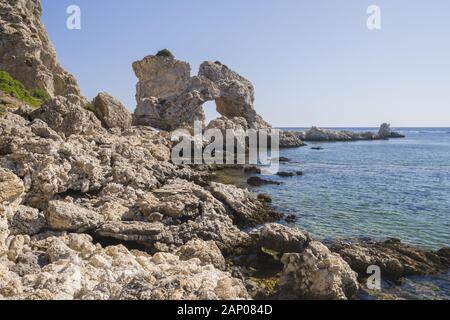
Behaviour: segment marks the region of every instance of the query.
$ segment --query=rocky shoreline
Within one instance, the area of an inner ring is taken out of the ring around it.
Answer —
[[[197,77],[189,77],[188,66],[171,57],[149,56],[133,65],[138,77],[138,108],[133,116],[116,98],[102,92],[89,104],[81,94],[74,78],[59,66],[54,50],[40,21],[41,7],[39,0],[6,0],[0,4],[0,16],[2,39],[1,52],[16,59],[1,59],[0,69],[8,71],[14,78],[24,81],[28,88],[45,90],[49,97],[39,108],[34,108],[8,92],[0,93],[0,277],[0,299],[82,299],[125,299],[353,299],[363,285],[361,281],[362,270],[369,263],[378,263],[390,274],[400,277],[409,274],[439,274],[449,267],[448,248],[435,253],[404,245],[397,241],[379,244],[351,244],[328,247],[312,238],[307,232],[278,224],[284,215],[273,210],[267,198],[235,186],[212,181],[213,167],[176,165],[170,159],[174,143],[165,128],[174,129],[189,122],[206,100],[215,99],[222,116],[213,123],[216,128],[271,128],[254,110],[251,83],[219,62],[205,62]],[[164,70],[155,78],[151,76],[154,70]],[[185,117],[176,116],[180,109]]]

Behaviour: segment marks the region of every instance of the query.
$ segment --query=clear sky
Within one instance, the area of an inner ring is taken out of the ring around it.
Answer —
[[[91,99],[100,91],[106,91],[120,99],[132,112],[137,104],[134,99],[136,79],[131,67],[132,62],[167,47],[180,59],[190,63],[195,75],[201,62],[208,60],[220,60],[253,82],[256,89],[256,110],[275,126],[297,127],[308,126],[377,126],[383,122],[391,122],[393,126],[450,126],[450,1],[444,0],[232,0],[43,0],[43,19],[62,65],[77,78],[84,94]],[[82,30],[68,30],[66,26],[66,8],[72,4],[80,5],[82,15]],[[367,7],[375,3],[381,8],[382,30],[371,31],[366,27]],[[210,119],[214,114],[214,106],[207,104],[205,108]]]

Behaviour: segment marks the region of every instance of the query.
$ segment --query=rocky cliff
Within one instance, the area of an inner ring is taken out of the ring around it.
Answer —
[[[41,89],[48,93],[51,97],[60,95],[64,96],[69,95],[80,97],[80,91],[77,82],[73,76],[68,73],[61,67],[57,61],[54,47],[50,42],[46,31],[41,21],[42,10],[40,0],[2,0],[0,3],[0,31],[1,35],[0,46],[0,69],[8,72],[15,78],[19,80],[29,89]]]

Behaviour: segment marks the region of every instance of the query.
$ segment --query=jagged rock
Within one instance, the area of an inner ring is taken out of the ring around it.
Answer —
[[[120,240],[128,241],[143,242],[147,244],[152,244],[158,240],[160,235],[163,231],[164,225],[160,223],[155,223],[132,221],[125,222],[107,222],[101,225],[99,229],[95,233],[103,237],[114,238]]]
[[[340,254],[360,276],[367,276],[367,268],[372,265],[380,266],[382,276],[387,278],[396,280],[404,276],[417,275],[439,274],[447,271],[450,266],[450,259],[435,252],[420,249],[416,247],[404,244],[397,240],[390,240],[383,242],[363,241],[359,243],[337,243],[332,246],[331,250]]]
[[[41,22],[41,18],[42,10],[40,0],[6,0],[0,2],[0,23],[1,27],[0,58],[0,70],[4,70],[20,81],[29,89],[40,89],[46,91],[50,96],[67,95],[74,95],[78,100],[82,100],[77,82],[73,76],[69,74],[58,64],[55,51]]]
[[[137,91],[136,95],[139,101],[144,98],[148,98],[152,97],[166,99],[182,93],[186,90],[189,85],[191,74],[191,69],[188,63],[177,60],[171,57],[153,56],[148,56],[143,59],[133,63],[133,69],[139,81],[137,85]]]
[[[389,138],[404,138],[405,136],[399,133],[395,132],[392,131],[390,125],[391,124],[383,123],[380,128],[378,134],[379,137],[382,138],[388,139]]]
[[[225,270],[226,264],[225,260],[222,254],[214,241],[206,241],[195,239],[190,241],[184,245],[180,247],[176,254],[184,261],[196,258],[200,260],[203,265],[208,265],[210,264],[221,270]]]
[[[311,241],[302,253],[287,253],[283,255],[282,260],[284,267],[281,277],[278,282],[278,285],[284,294],[290,293],[293,297],[315,299],[343,299],[352,298],[356,293],[359,287],[357,279],[357,275],[343,259],[337,254],[332,252],[320,242]]]
[[[43,106],[35,111],[31,115],[31,119],[39,119],[45,122],[50,128],[67,137],[76,134],[92,134],[101,131],[101,123],[95,116],[93,113],[86,110],[79,105],[70,102],[67,98],[61,97],[57,97],[46,102],[45,102]]]
[[[217,200],[207,191],[195,184],[181,179],[174,180],[170,180],[161,188],[152,191],[152,193],[147,194],[140,203],[140,208],[143,213],[148,216],[154,212],[158,212],[162,214],[166,217],[175,218],[194,218],[200,215],[204,212],[214,212],[224,213],[225,210],[221,203]]]
[[[217,111],[225,117],[213,124],[214,128],[231,127],[236,126],[233,122],[245,125],[245,129],[252,128],[256,129],[271,127],[255,111],[253,106],[254,100],[254,88],[250,82],[235,72],[218,62],[204,62],[200,67],[198,76],[190,77],[190,65],[172,57],[148,56],[142,60],[135,62],[133,68],[138,79],[136,99],[138,104],[134,116],[134,123],[138,125],[147,125],[170,131],[182,128],[192,128],[195,120],[204,121],[205,117],[202,106],[206,101],[215,101],[217,105]]]
[[[22,180],[13,173],[11,171],[0,168],[0,204],[6,203],[7,204],[12,204],[21,197],[24,192],[24,185]]]
[[[241,76],[224,65],[218,62],[207,61],[201,64],[199,72],[199,76],[202,76],[210,80],[219,88],[220,92],[219,96],[215,99],[217,106],[217,112],[228,118],[241,117],[245,118],[250,127],[253,127],[256,122],[256,113],[253,106],[254,102],[254,88],[251,82]]]
[[[37,234],[41,232],[46,226],[46,220],[44,214],[37,209],[25,206],[19,206],[13,217],[11,219],[9,228],[12,235],[19,235],[19,234],[32,236]]]
[[[69,234],[56,236],[48,235],[36,239],[33,247],[25,241],[21,246],[19,257],[20,262],[11,269],[25,275],[21,277],[18,273],[11,271],[7,264],[0,263],[0,298],[15,299],[53,300],[57,299],[102,300],[116,300],[120,299],[133,300],[178,299],[188,300],[195,299],[248,299],[249,296],[242,281],[232,277],[229,273],[218,270],[211,265],[203,266],[199,259],[191,259],[183,262],[176,255],[165,253],[158,253],[152,256],[142,252],[135,251],[131,252],[122,246],[101,247],[92,243],[92,238],[86,235]],[[47,262],[41,258],[45,254]]]
[[[96,114],[102,122],[107,128],[118,128],[125,129],[131,127],[132,121],[132,116],[121,102],[112,96],[107,93],[102,92],[93,100],[93,104],[96,111]]]
[[[299,131],[286,131],[282,133],[280,140],[281,141],[287,137],[294,136],[304,141],[311,141],[315,142],[326,141],[348,141],[371,140],[377,140],[391,138],[404,138],[404,136],[398,133],[390,131],[390,125],[386,124],[382,124],[380,129],[378,133],[372,132],[354,132],[346,130],[330,130],[313,127],[305,132]]]
[[[305,135],[301,132],[289,131],[282,131],[280,132],[279,141],[279,147],[282,148],[293,148],[302,147],[306,145],[303,141]]]
[[[48,208],[45,213],[46,219],[50,228],[59,231],[67,231],[84,232],[96,229],[104,220],[103,216],[91,210],[86,209],[72,203],[60,201],[50,201]]]
[[[267,224],[252,234],[252,235],[259,247],[263,247],[280,253],[301,253],[312,239],[308,233],[300,230],[291,228],[275,223]]]
[[[211,191],[214,196],[230,208],[235,221],[248,225],[256,225],[261,223],[272,222],[280,219],[280,215],[269,208],[258,199],[256,195],[246,190],[230,185],[213,182],[211,185]]]

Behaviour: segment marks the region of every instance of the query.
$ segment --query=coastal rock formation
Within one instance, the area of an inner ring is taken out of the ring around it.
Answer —
[[[395,132],[391,130],[390,124],[385,123],[383,124],[382,124],[379,130],[378,135],[381,138],[387,139],[392,138],[404,138],[405,136],[399,133]]]
[[[65,71],[57,62],[55,50],[48,38],[47,32],[41,22],[41,18],[42,10],[40,0],[5,0],[0,2],[0,30],[1,34],[0,49],[0,70],[6,71],[16,79],[20,80],[28,89],[41,89],[47,93],[52,97],[59,95],[63,96],[70,95],[78,99],[83,99],[80,94],[80,90],[74,77]]]
[[[211,265],[202,266],[200,259],[180,260],[176,255],[165,253],[158,253],[153,256],[139,251],[130,251],[121,245],[104,248],[99,245],[94,245],[91,236],[80,234],[43,234],[33,239],[17,236],[12,238],[8,258],[2,257],[0,261],[0,298],[29,299],[61,299],[112,300],[152,300],[181,299],[185,300],[206,299],[249,299],[248,294],[242,281],[234,278],[228,273],[216,269]]]
[[[93,101],[93,105],[97,115],[107,129],[118,128],[125,129],[131,127],[132,123],[132,116],[121,102],[107,93],[100,93]]]
[[[308,244],[312,239],[308,233],[300,230],[294,229],[275,223],[265,225],[251,235],[259,246],[281,253],[299,253],[303,252]]]
[[[302,253],[288,253],[283,255],[282,260],[284,267],[281,277],[278,282],[278,285],[285,294],[290,293],[296,297],[301,297],[313,299],[345,299],[353,297],[357,293],[359,286],[357,279],[357,275],[343,259],[338,254],[332,253],[329,249],[319,242],[315,241],[311,241]]]
[[[404,136],[396,132],[392,132],[389,124],[382,124],[378,133],[372,132],[354,132],[346,130],[342,130],[338,131],[334,130],[321,129],[316,127],[313,127],[305,132],[297,133],[298,137],[305,141],[347,141],[370,140],[377,140],[391,138],[403,138]]]
[[[136,98],[138,105],[134,115],[134,123],[140,125],[147,125],[157,128],[171,131],[180,128],[192,128],[194,121],[205,121],[202,105],[208,101],[215,101],[217,105],[217,111],[228,121],[242,123],[244,119],[246,128],[266,128],[270,127],[254,110],[254,87],[249,81],[219,62],[204,62],[200,67],[198,76],[191,77],[190,73],[191,69],[188,63],[179,61],[172,57],[160,56],[147,56],[143,60],[133,63],[133,68],[138,79]],[[222,124],[216,123],[222,128]]]
[[[414,275],[424,275],[444,273],[450,268],[450,257],[448,254],[448,248],[442,250],[438,252],[434,252],[423,250],[413,246],[403,244],[398,240],[392,239],[384,242],[363,241],[359,243],[338,243],[332,246],[331,250],[338,253],[349,263],[353,270],[357,271],[362,277],[367,276],[367,268],[372,265],[380,267],[383,276],[390,279],[396,280],[402,277]]]
[[[282,131],[280,134],[280,148],[292,148],[305,146],[305,142],[324,142],[347,141],[372,140],[380,140],[392,138],[404,138],[405,136],[397,132],[392,131],[389,124],[386,123],[381,125],[379,132],[357,132],[346,130],[333,130],[323,129],[316,127],[312,127],[311,129],[304,131]]]
[[[181,260],[185,261],[193,259],[199,259],[202,265],[212,265],[221,270],[225,270],[226,266],[226,262],[221,252],[217,246],[214,241],[206,241],[195,239],[190,241],[184,245],[180,247],[176,254],[180,257]]]
[[[73,78],[60,69],[40,20],[40,1],[5,0],[0,5],[2,43],[0,48],[19,53],[0,62],[26,79],[31,87],[42,88],[54,96],[39,109],[35,110],[11,97],[0,94],[2,108],[0,118],[0,299],[141,299],[250,299],[248,274],[256,264],[235,264],[237,258],[244,256],[257,262],[260,257],[276,270],[273,283],[279,297],[327,299],[352,298],[357,290],[356,274],[339,254],[333,253],[306,232],[271,223],[280,219],[281,215],[268,206],[269,197],[232,186],[210,181],[211,173],[201,168],[175,164],[170,161],[173,143],[167,133],[143,126],[130,126],[130,118],[123,106],[108,94],[101,94],[93,101],[97,115],[85,109]],[[171,129],[186,125],[193,119],[202,119],[201,104],[214,99],[224,116],[211,124],[223,130],[229,128],[266,128],[270,126],[253,110],[254,90],[250,82],[220,63],[205,62],[198,76],[191,78],[189,65],[169,57],[150,57],[134,65],[138,79],[138,109],[135,114],[136,123]],[[448,265],[449,253],[447,248],[432,254],[394,244],[383,250],[373,247],[334,247],[356,270],[366,262],[365,250],[375,250],[373,262],[383,263],[387,254],[394,257],[407,272],[412,259],[417,270],[443,270]],[[388,263],[385,268],[396,270],[397,264]],[[261,226],[257,231],[249,232],[248,227]],[[301,137],[293,135],[292,141],[299,141]],[[29,69],[23,68],[23,58]],[[388,134],[386,126],[381,133]],[[280,157],[280,162],[290,161]]]

